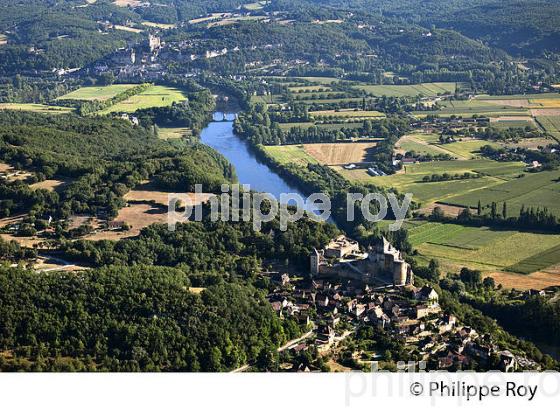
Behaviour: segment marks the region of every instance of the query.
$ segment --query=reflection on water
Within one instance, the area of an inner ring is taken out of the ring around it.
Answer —
[[[233,122],[236,114],[216,112],[213,116],[214,120],[201,132],[201,142],[213,148],[219,152],[231,162],[235,168],[238,179],[240,184],[249,184],[251,189],[255,191],[268,193],[272,194],[275,198],[279,199],[281,193],[295,193],[307,198],[304,194],[294,186],[290,184],[265,164],[259,161],[250,150],[246,142],[242,140],[233,133]],[[307,205],[306,209],[311,210],[313,206]]]

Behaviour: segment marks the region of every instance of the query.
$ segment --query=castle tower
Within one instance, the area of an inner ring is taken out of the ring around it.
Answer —
[[[319,273],[321,261],[321,252],[314,248],[310,256],[310,276],[312,277],[318,275]]]
[[[407,284],[408,270],[408,264],[403,261],[395,261],[393,265],[393,285],[398,286],[403,286]]]

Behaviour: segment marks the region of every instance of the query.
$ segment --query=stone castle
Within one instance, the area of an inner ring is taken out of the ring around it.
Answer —
[[[411,267],[404,259],[400,251],[384,238],[373,247],[368,248],[368,252],[361,252],[357,242],[342,235],[333,240],[322,250],[314,249],[310,256],[310,277],[334,276],[362,281],[369,284],[391,284],[395,286],[413,285],[414,279]]]

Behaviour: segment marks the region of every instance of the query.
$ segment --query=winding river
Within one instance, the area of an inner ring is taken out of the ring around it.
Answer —
[[[295,193],[307,198],[298,188],[289,183],[268,166],[257,159],[257,157],[251,152],[247,143],[234,134],[233,129],[233,121],[235,118],[235,114],[225,114],[221,112],[215,112],[213,116],[214,120],[201,132],[201,142],[215,149],[228,159],[231,164],[235,167],[236,173],[240,184],[249,184],[252,191],[265,192],[271,194],[278,200],[281,193]],[[313,210],[312,206],[308,204],[305,209]]]

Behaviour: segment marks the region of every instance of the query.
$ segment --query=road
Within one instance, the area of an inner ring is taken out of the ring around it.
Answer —
[[[277,349],[278,352],[281,352],[299,343],[304,340],[305,340],[313,335],[315,330],[315,327],[303,335],[297,338],[291,340],[286,343],[282,346]],[[250,366],[250,364],[246,364],[233,370],[229,373],[238,373],[246,371]]]

